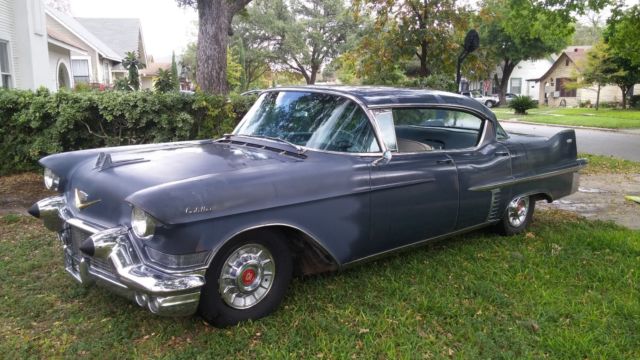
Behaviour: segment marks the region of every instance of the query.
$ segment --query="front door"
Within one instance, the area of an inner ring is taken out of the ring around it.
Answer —
[[[370,254],[374,254],[400,247],[422,240],[448,233],[454,229],[458,208],[458,183],[456,167],[451,158],[445,152],[432,153],[424,152],[409,154],[395,154],[389,163],[373,166],[371,173],[371,206],[372,226],[371,241],[366,252]]]

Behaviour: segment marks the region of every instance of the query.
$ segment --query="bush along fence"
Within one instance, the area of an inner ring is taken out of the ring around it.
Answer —
[[[232,130],[256,99],[252,96],[233,96],[229,98],[198,93],[193,94],[141,92],[99,91],[77,92],[61,91],[52,93],[45,89],[40,89],[34,92],[27,90],[0,90],[0,175],[37,168],[37,160],[45,155],[60,152],[99,147],[210,138],[218,137]]]

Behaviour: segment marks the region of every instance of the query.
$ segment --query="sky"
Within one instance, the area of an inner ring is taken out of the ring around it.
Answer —
[[[110,0],[106,2],[102,0],[70,0],[71,12],[74,17],[133,18],[139,18],[142,24],[143,36],[148,54],[153,56],[156,62],[170,61],[172,50],[180,55],[188,43],[197,40],[197,29],[195,23],[197,19],[197,12],[190,8],[185,9],[178,6],[176,0]]]

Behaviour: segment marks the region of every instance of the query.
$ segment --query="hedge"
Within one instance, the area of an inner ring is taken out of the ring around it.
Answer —
[[[66,151],[109,146],[174,141],[217,137],[232,130],[256,98],[249,96],[222,97],[197,93],[193,94],[171,93],[104,91],[73,92],[63,91],[52,93],[45,89],[40,89],[34,92],[29,90],[0,90],[0,175],[37,168],[37,159],[49,154]]]

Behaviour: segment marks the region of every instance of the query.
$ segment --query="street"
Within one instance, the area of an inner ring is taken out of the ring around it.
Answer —
[[[576,133],[578,152],[601,155],[612,156],[629,160],[640,161],[640,131],[628,130],[623,132],[613,131],[606,131],[574,128]],[[504,129],[509,132],[538,135],[549,137],[560,131],[570,128],[551,126],[526,124],[509,121],[499,121]]]

